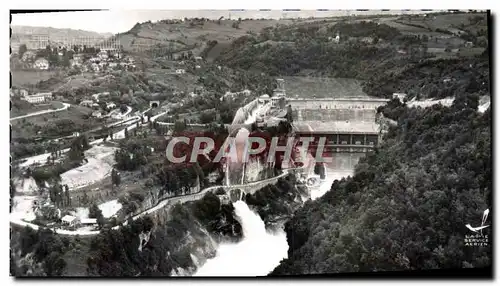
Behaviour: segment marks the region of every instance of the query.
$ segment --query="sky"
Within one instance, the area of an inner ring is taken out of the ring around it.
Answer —
[[[352,14],[372,14],[376,11],[377,14],[386,13],[396,14],[402,12],[393,10],[390,12],[382,12],[378,10],[364,11],[344,10],[316,11],[318,10],[290,11],[274,10],[270,11],[248,10],[244,11],[214,10],[108,10],[106,11],[71,12],[33,13],[12,15],[12,25],[47,27],[77,29],[97,32],[100,33],[112,33],[114,34],[129,31],[137,22],[144,22],[149,20],[153,22],[164,19],[176,19],[200,17],[217,19],[221,16],[228,17],[231,13],[231,18],[267,18],[294,17],[321,17],[342,16]],[[411,12],[420,12],[418,9]],[[403,13],[410,13],[408,10]]]

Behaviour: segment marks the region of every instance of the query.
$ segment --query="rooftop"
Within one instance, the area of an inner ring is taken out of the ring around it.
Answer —
[[[380,129],[379,124],[373,122],[353,121],[355,122],[347,121],[301,121],[293,123],[293,128],[295,132],[301,132],[330,133],[328,132],[340,133],[344,132],[349,133],[369,133],[378,134]]]
[[[74,216],[69,215],[65,215],[61,220],[64,222],[66,222],[70,223],[74,221],[75,219],[76,221],[76,217]]]
[[[97,224],[97,219],[95,218],[83,218],[85,219],[81,219],[81,223],[84,224]]]

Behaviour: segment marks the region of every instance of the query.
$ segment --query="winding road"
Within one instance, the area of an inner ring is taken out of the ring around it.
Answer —
[[[51,113],[63,111],[63,110],[67,110],[70,106],[70,104],[66,103],[62,103],[64,106],[58,109],[52,109],[46,110],[30,113],[29,114],[16,117],[10,119],[10,121],[16,120],[29,117],[41,115]]]

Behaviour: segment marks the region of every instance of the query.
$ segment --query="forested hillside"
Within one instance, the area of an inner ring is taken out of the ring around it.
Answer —
[[[407,93],[410,99],[439,98],[452,97],[457,94],[468,93],[478,93],[481,95],[489,94],[490,90],[489,56],[486,51],[483,55],[467,58],[439,59],[432,59],[426,60],[414,65],[406,66],[402,72],[398,74],[393,74],[381,73],[375,74],[364,84],[363,89],[367,94],[383,97],[384,95],[389,96],[397,92]]]
[[[319,21],[309,25],[281,26],[265,29],[258,35],[252,36],[248,35],[241,37],[233,42],[231,49],[219,58],[218,62],[231,67],[263,71],[273,76],[294,75],[301,75],[305,73],[316,76],[340,77],[365,79],[380,66],[387,64],[389,60],[394,61],[399,59],[394,47],[389,44],[381,44],[385,39],[403,43],[414,40],[414,37],[401,36],[398,30],[387,26],[368,22],[352,23],[341,23],[330,26]],[[336,31],[344,31],[348,37],[339,43],[332,41]],[[380,45],[367,44],[362,40],[369,36],[375,42],[381,41]]]
[[[398,126],[391,129],[385,138],[385,143],[373,154],[360,161],[353,177],[334,182],[330,191],[314,202],[309,202],[294,214],[294,218],[286,224],[287,239],[290,246],[288,257],[274,271],[272,275],[404,270],[485,267],[491,265],[491,247],[469,247],[464,245],[465,235],[472,233],[464,226],[468,222],[479,221],[484,210],[491,207],[492,182],[491,139],[491,109],[482,114],[477,112],[477,96],[464,96],[457,99],[451,108],[438,105],[426,109],[401,107],[395,100],[390,105],[399,112],[389,112],[390,106],[384,111],[398,119]]]

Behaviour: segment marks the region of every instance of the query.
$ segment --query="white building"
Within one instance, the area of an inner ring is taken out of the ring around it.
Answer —
[[[265,94],[259,97],[259,102],[264,103],[266,103],[270,101],[270,99],[269,95]]]
[[[84,225],[97,225],[97,219],[95,218],[84,218],[82,219],[81,220],[81,224]]]
[[[178,69],[174,72],[176,72],[176,74],[184,74],[185,72],[185,70],[183,69]]]
[[[34,68],[40,69],[43,70],[47,70],[49,67],[49,61],[44,58],[40,58],[36,60],[34,64]]]
[[[76,60],[72,59],[71,61],[70,59],[70,66],[74,68],[74,67],[78,67],[81,66],[81,62],[80,62]]]
[[[98,53],[98,57],[102,60],[104,60],[108,59],[108,55],[107,51],[101,51]]]
[[[27,62],[27,61],[31,61],[35,59],[36,55],[33,51],[27,51],[23,54],[22,59],[22,61]]]
[[[405,93],[393,93],[392,99],[393,97],[393,99],[397,98],[401,103],[403,103],[405,98],[406,98],[407,94]]]
[[[99,72],[100,68],[98,64],[96,63],[92,63],[92,64],[91,66],[93,71],[98,72]]]
[[[73,60],[80,62],[84,61],[83,60],[83,54],[73,54]]]
[[[116,108],[116,104],[112,102],[108,102],[106,106],[107,109],[111,109]]]
[[[337,33],[335,37],[329,37],[329,40],[334,42],[335,43],[339,43],[340,41],[340,37],[338,33]]]
[[[65,216],[61,218],[61,220],[64,225],[71,226],[75,226],[78,222],[78,218],[74,216],[69,215],[65,215]]]
[[[39,94],[30,95],[26,95],[24,96],[24,100],[28,101],[30,103],[41,103],[46,101],[47,100],[51,100],[52,98],[52,93],[37,93]]]
[[[84,100],[79,104],[82,106],[92,107],[92,104],[95,103],[91,100]]]

